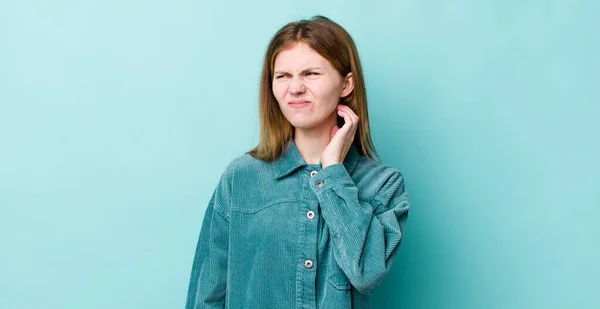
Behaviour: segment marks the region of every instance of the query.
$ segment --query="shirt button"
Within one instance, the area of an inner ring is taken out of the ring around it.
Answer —
[[[306,260],[304,263],[304,265],[305,267],[310,269],[311,267],[312,269],[313,263],[311,260]]]
[[[311,171],[310,173],[310,177],[314,177],[317,173],[317,171]]]
[[[315,215],[316,214],[312,211],[308,211],[306,215],[308,217],[306,218],[313,219]]]
[[[316,187],[318,188],[322,187],[323,183],[323,182],[322,180],[318,180],[315,184]]]

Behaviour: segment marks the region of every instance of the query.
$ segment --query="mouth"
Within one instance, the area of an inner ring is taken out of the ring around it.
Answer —
[[[293,101],[289,101],[288,105],[293,108],[302,108],[307,106],[311,104],[311,101],[305,100],[291,100]]]

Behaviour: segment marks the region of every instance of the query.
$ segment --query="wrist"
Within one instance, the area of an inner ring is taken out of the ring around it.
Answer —
[[[329,166],[340,163],[341,162],[322,162],[321,164],[321,168],[323,169]]]

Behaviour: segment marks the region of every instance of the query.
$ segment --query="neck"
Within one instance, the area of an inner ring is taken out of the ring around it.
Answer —
[[[316,164],[320,163],[320,158],[324,149],[329,143],[331,139],[330,136],[331,128],[337,124],[337,115],[335,112],[330,118],[321,125],[314,128],[306,129],[294,128],[294,141],[299,152],[302,157],[307,164]]]

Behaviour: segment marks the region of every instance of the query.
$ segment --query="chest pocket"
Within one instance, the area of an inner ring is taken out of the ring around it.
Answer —
[[[327,270],[328,274],[327,278],[329,283],[335,288],[339,290],[347,290],[351,288],[350,282],[346,275],[337,263],[333,255],[329,259],[327,266]]]

